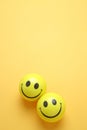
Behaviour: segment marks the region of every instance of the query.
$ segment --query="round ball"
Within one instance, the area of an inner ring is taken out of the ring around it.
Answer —
[[[41,119],[45,120],[43,121],[51,122],[55,122],[59,120],[63,117],[65,110],[65,104],[64,99],[60,96],[54,93],[48,93],[44,94],[38,101],[37,104],[37,112]]]
[[[37,74],[28,74],[24,76],[21,80],[19,84],[19,89],[20,93],[24,99],[28,100],[29,101],[33,101],[37,100],[40,96],[44,94],[46,90],[46,83],[44,79],[42,79],[44,78]]]

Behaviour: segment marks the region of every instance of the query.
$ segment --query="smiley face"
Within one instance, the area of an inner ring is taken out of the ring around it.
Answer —
[[[37,110],[38,114],[41,118],[42,119],[49,122],[55,122],[59,120],[63,117],[65,110],[65,105],[64,101],[62,97],[54,93],[46,93],[48,94],[44,94],[38,101],[37,106]]]
[[[46,82],[45,81],[40,75],[36,74],[27,74],[29,75],[25,75],[22,79],[19,84],[19,89],[20,93],[22,96],[23,97],[27,100],[31,101],[35,101],[36,100],[42,95],[43,95],[46,90]]]

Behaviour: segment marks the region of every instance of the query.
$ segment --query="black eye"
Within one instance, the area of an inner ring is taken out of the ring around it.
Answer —
[[[46,101],[44,101],[43,104],[44,107],[47,107],[48,106],[48,102]]]
[[[58,104],[57,103],[57,102],[54,98],[52,101],[53,106],[54,105]]]
[[[30,84],[30,81],[27,81],[26,83],[26,87],[30,86],[31,82]]]
[[[34,86],[35,89],[38,89],[39,85],[37,82]]]

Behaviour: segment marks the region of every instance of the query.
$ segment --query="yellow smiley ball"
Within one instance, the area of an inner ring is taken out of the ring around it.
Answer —
[[[64,99],[60,96],[54,93],[48,93],[44,94],[38,101],[37,106],[37,112],[41,119],[43,119],[45,121],[50,122],[54,122],[58,121],[63,117],[65,110],[65,104]]]
[[[19,89],[20,93],[24,99],[28,100],[29,101],[33,101],[37,100],[40,96],[44,94],[46,90],[46,83],[44,79],[42,79],[44,78],[37,74],[28,74],[24,76],[21,80],[19,84]]]

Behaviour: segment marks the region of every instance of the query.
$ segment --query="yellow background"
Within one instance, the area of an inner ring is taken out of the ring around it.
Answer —
[[[0,130],[60,130],[87,130],[87,0],[0,0]],[[56,124],[52,124],[44,123],[38,116],[36,112],[36,104],[28,103],[23,100],[20,95],[18,89],[18,85],[21,77],[30,72],[34,72],[44,76],[46,80],[47,84],[47,92],[54,92],[58,93],[63,96],[66,102],[66,112],[64,117],[62,121]]]

